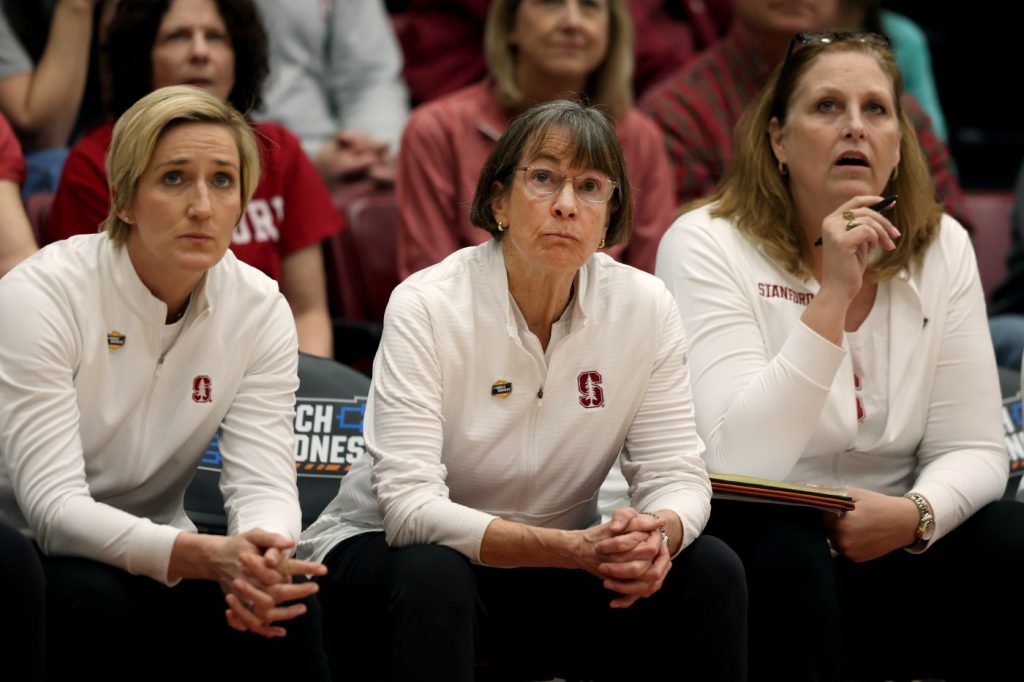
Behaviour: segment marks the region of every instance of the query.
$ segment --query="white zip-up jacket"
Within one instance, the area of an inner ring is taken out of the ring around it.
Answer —
[[[853,368],[846,341],[838,347],[805,326],[799,319],[820,286],[791,275],[765,255],[727,220],[712,218],[707,205],[678,218],[660,243],[656,271],[676,296],[689,339],[698,429],[708,446],[705,455],[709,470],[800,482],[856,486],[895,496],[913,489],[930,501],[937,521],[933,543],[987,503],[999,498],[1005,489],[1008,467],[1002,436],[1000,391],[977,265],[967,232],[952,217],[943,216],[939,233],[919,264],[883,285],[889,288],[888,414],[881,437],[869,448],[855,449],[858,424]]]
[[[297,340],[290,310],[273,281],[227,252],[194,290],[179,337],[164,355],[161,350],[167,308],[141,282],[124,248],[117,248],[104,233],[56,242],[20,264],[0,281],[0,519],[32,535],[46,554],[86,557],[167,583],[169,555],[178,532],[196,530],[181,508],[184,491],[218,427],[222,426],[223,490],[231,534],[261,528],[297,539],[301,525],[295,478],[292,421],[297,380]]]
[[[695,428],[683,330],[673,298],[658,279],[596,253],[577,274],[570,328],[551,348],[547,367],[521,343],[499,242],[494,241],[461,250],[407,279],[392,294],[376,359],[364,426],[368,456],[358,460],[340,486],[339,494],[302,537],[298,552],[301,557],[321,560],[338,542],[363,532],[384,529],[391,546],[434,542],[454,548],[478,564],[482,535],[493,518],[558,529],[582,529],[598,522],[597,491],[618,455],[633,506],[640,511],[675,510],[684,525],[683,547],[700,534],[710,511],[710,489]]]

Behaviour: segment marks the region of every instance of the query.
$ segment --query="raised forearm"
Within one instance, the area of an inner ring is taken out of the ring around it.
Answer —
[[[94,0],[60,0],[55,10],[46,47],[25,92],[24,98],[12,119],[26,137],[28,149],[53,147],[66,145],[77,117],[87,78],[93,21]]]

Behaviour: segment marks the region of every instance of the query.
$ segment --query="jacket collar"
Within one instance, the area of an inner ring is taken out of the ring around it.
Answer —
[[[103,250],[105,261],[111,273],[113,283],[118,294],[131,309],[147,321],[157,321],[162,325],[166,319],[168,309],[165,303],[152,294],[140,278],[133,265],[124,245],[119,246],[103,234],[105,242]],[[202,277],[194,289],[189,304],[189,309],[194,316],[205,315],[212,311],[212,305],[207,294],[207,285],[210,275],[209,270]],[[219,262],[211,270],[220,266]]]
[[[514,302],[508,287],[508,279],[500,240],[493,238],[482,246],[485,271],[490,274],[486,277],[492,300],[497,309],[504,309],[505,313],[504,321],[506,330],[510,337],[519,338],[513,306]],[[571,333],[586,324],[589,310],[595,305],[594,300],[596,296],[595,275],[595,254],[578,270],[574,280],[573,311]]]

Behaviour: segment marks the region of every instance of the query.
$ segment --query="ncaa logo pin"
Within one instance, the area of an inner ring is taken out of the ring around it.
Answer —
[[[107,341],[108,349],[112,350],[116,350],[125,345],[126,336],[122,333],[115,330],[110,330],[107,335]]]
[[[503,399],[507,398],[511,394],[513,387],[511,382],[501,379],[495,381],[491,388],[491,395]]]

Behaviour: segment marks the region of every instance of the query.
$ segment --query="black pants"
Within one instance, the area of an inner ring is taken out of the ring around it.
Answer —
[[[673,680],[743,680],[746,672],[746,596],[742,569],[736,555],[715,538],[702,536],[676,558],[661,591],[623,611],[607,606],[615,595],[605,590],[598,579],[581,570],[547,569],[499,569],[472,565],[462,554],[440,545],[419,545],[392,549],[387,546],[382,533],[367,533],[340,543],[325,559],[331,573],[320,581],[325,643],[336,679],[444,680],[454,682],[483,678],[536,676],[636,680],[660,679],[669,671]]]
[[[982,509],[919,556],[898,550],[871,562],[855,563],[841,557],[831,559],[820,512],[742,502],[714,501],[708,530],[726,541],[744,561],[749,591],[750,681],[784,680],[796,682],[811,680],[921,678],[935,677],[947,680],[1019,679],[1020,664],[1015,653],[1018,584],[1024,568],[1024,505],[1014,502],[995,502]]]
[[[149,578],[133,575],[109,565],[81,558],[53,558],[42,556],[46,585],[47,672],[51,680],[234,680],[239,679],[330,680],[322,645],[318,603],[314,597],[306,598],[307,614],[281,624],[287,631],[286,637],[269,639],[248,632],[240,633],[228,627],[225,620],[226,603],[218,583],[188,580],[169,588]]]
[[[10,526],[0,524],[0,583],[3,587],[3,615],[0,619],[0,650],[2,657],[0,678],[38,682],[44,679],[45,657],[45,633],[43,616],[45,600],[43,570],[32,543]]]

